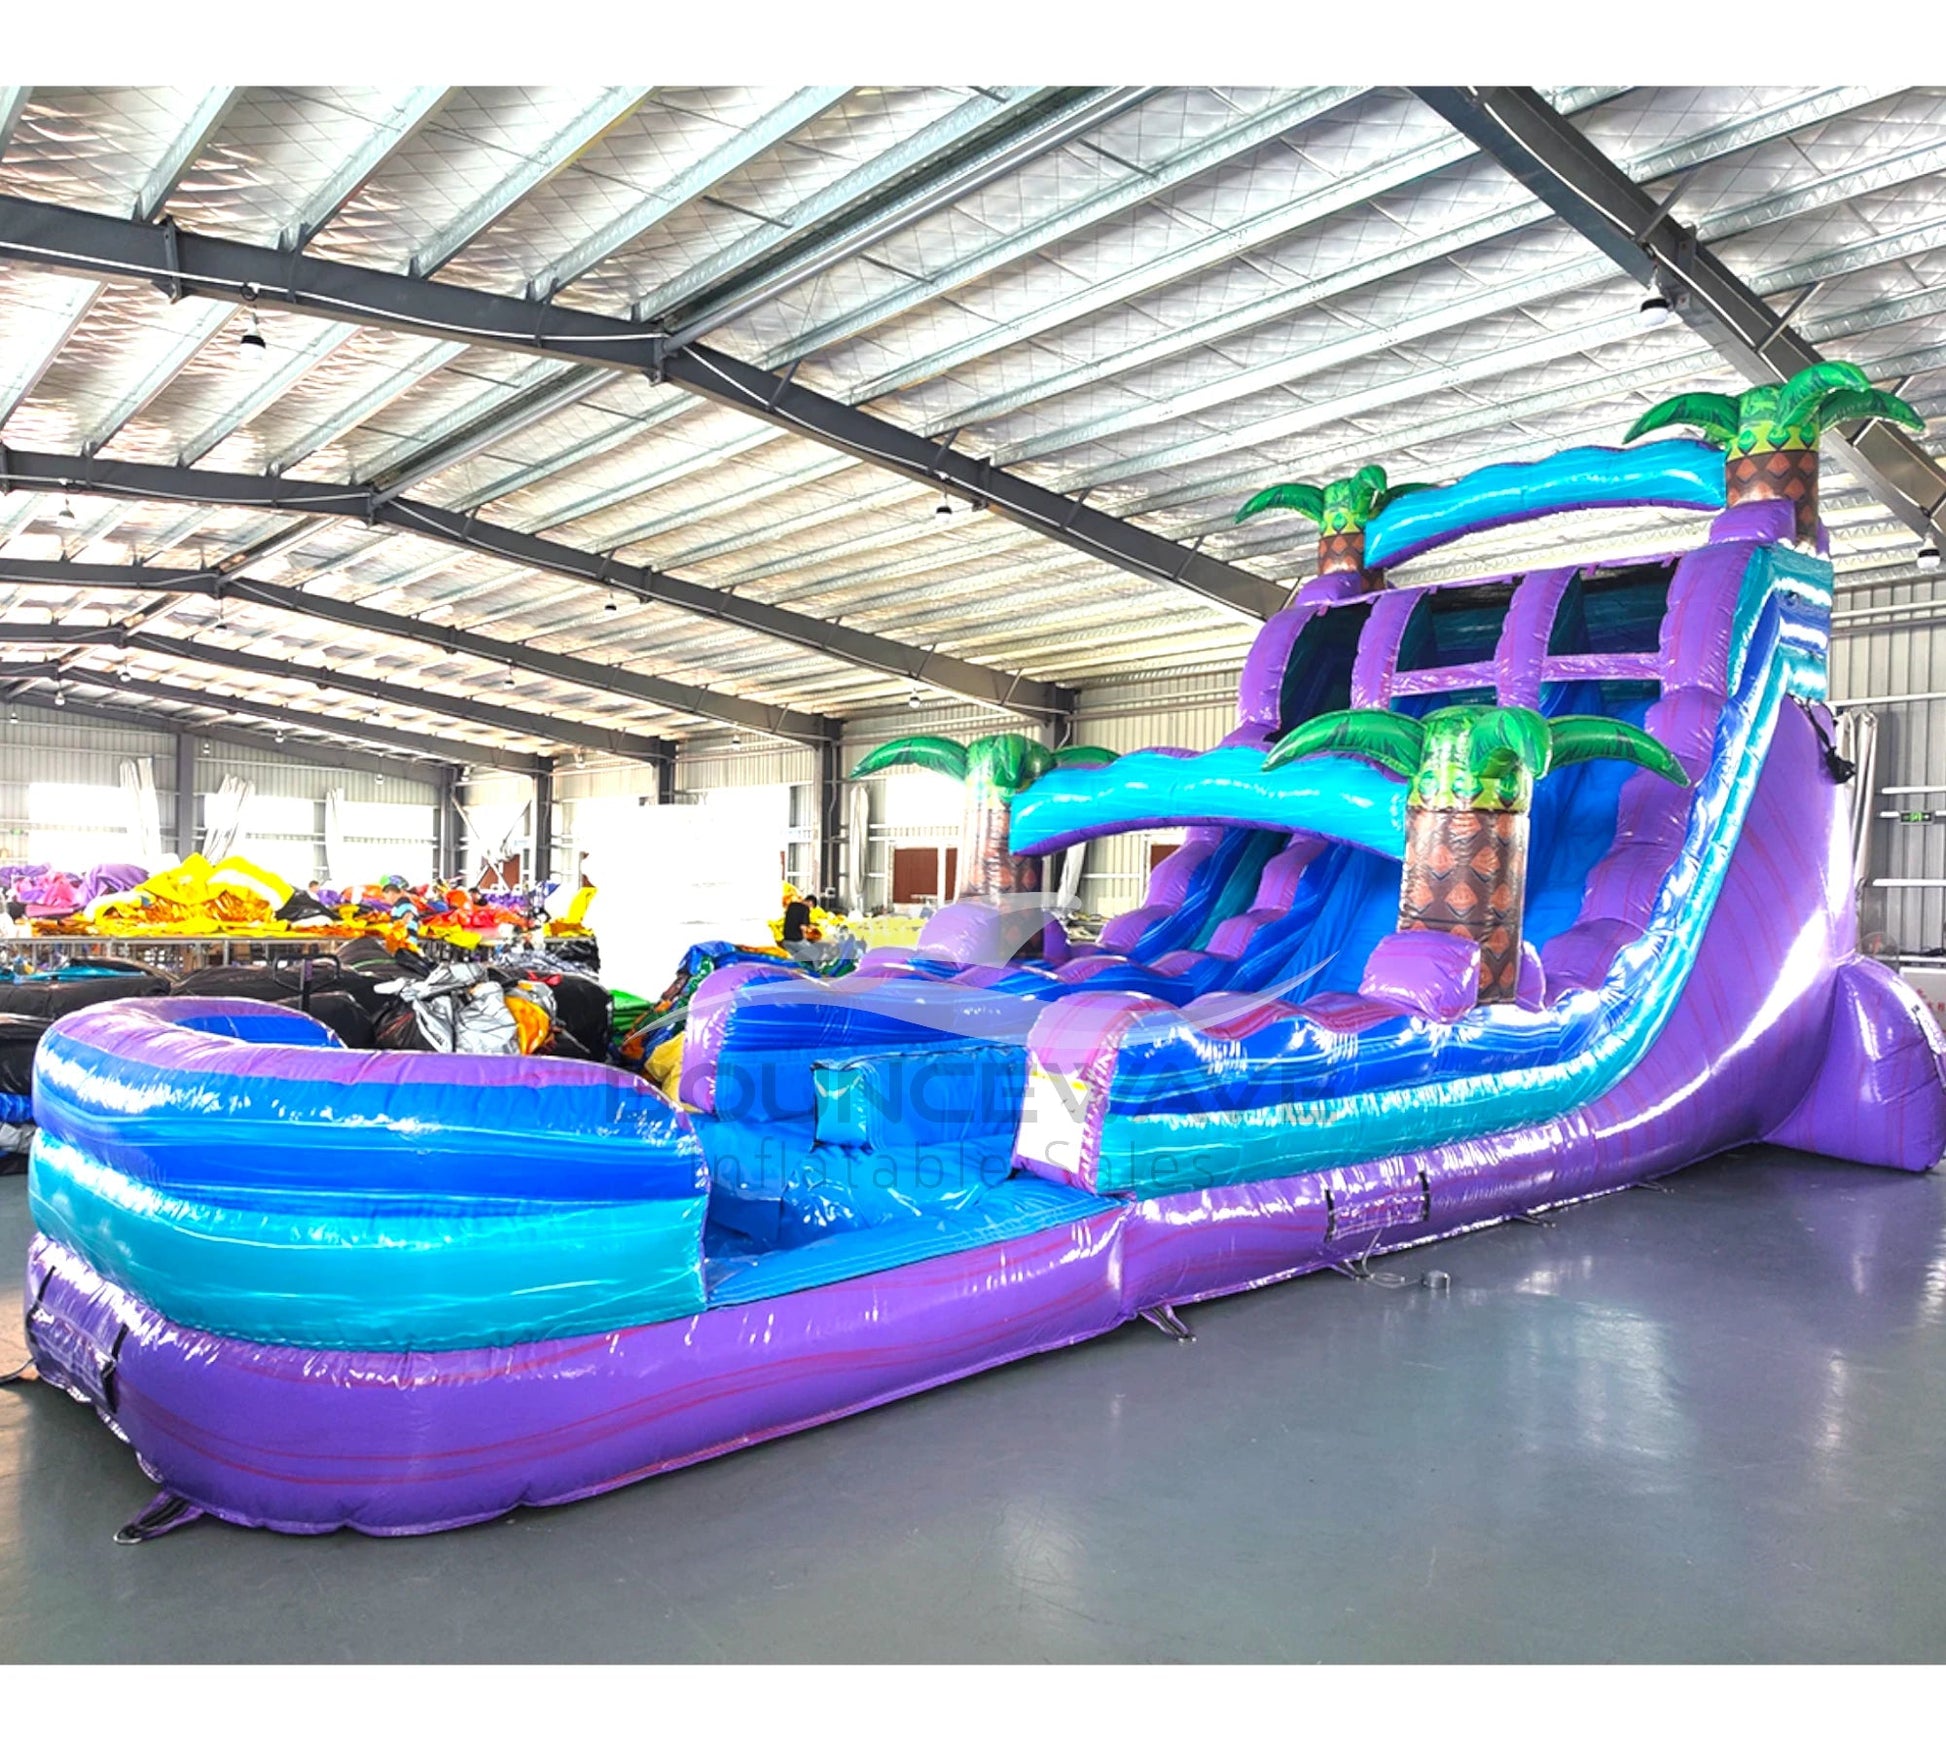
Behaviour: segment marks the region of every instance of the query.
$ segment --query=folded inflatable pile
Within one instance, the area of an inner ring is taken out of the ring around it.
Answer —
[[[82,878],[42,866],[0,866],[0,880],[8,880],[23,900],[37,935],[139,938],[302,934],[330,938],[377,937],[396,950],[419,938],[437,939],[465,952],[536,931],[565,949],[578,941],[584,954],[593,941],[582,920],[595,890],[587,887],[561,900],[560,917],[541,919],[528,895],[500,892],[479,894],[427,884],[409,885],[402,879],[312,894],[248,859],[232,856],[214,862],[194,853],[177,865],[151,875],[135,864],[99,864]]]
[[[27,1333],[42,1377],[96,1406],[164,1492],[132,1537],[203,1514],[295,1532],[430,1530],[587,1495],[853,1411],[1193,1302],[1632,1184],[1754,1139],[1922,1171],[1946,1148],[1942,1040],[1914,995],[1855,950],[1843,777],[1823,703],[1832,577],[1814,507],[1818,424],[1865,416],[1847,367],[1817,367],[1708,438],[1569,452],[1436,488],[1388,491],[1378,471],[1268,496],[1322,526],[1318,572],[1260,632],[1243,676],[1238,726],[1216,750],[1056,756],[1038,747],[893,746],[967,780],[962,892],[912,949],[877,949],[853,975],[823,982],[768,955],[711,969],[690,993],[679,1106],[622,1069],[547,1059],[383,1056],[344,1049],[313,1019],[242,1002],[167,1000],[102,1005],[53,1024],[37,1059]],[[1382,570],[1470,531],[1588,505],[1687,507],[1697,534],[1681,549],[1420,587],[1387,587]],[[1038,891],[1039,860],[1068,843],[1166,822],[1189,830],[1138,908],[1070,952]],[[1749,467],[1753,430],[1783,465]]]

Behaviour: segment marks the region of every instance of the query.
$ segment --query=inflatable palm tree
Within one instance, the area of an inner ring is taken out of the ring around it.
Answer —
[[[1824,433],[1841,424],[1870,419],[1887,419],[1922,432],[1925,423],[1912,407],[1895,395],[1873,388],[1864,372],[1850,363],[1826,361],[1806,367],[1781,384],[1758,385],[1735,396],[1711,393],[1684,393],[1657,404],[1633,424],[1624,442],[1673,426],[1697,427],[1706,441],[1726,448],[1726,502],[1730,507],[1751,500],[1781,500],[1793,504],[1795,542],[1815,546],[1818,522],[1819,443]]]
[[[1512,1002],[1518,987],[1530,803],[1535,782],[1567,764],[1601,758],[1625,759],[1685,786],[1689,780],[1668,750],[1652,736],[1620,720],[1589,716],[1546,717],[1528,708],[1474,704],[1443,708],[1419,720],[1386,710],[1360,709],[1320,715],[1284,736],[1265,759],[1266,771],[1310,754],[1343,753],[1370,761],[1411,780],[1398,928],[1431,929],[1468,936],[1481,947],[1480,1002]]]
[[[1278,484],[1256,493],[1236,512],[1235,521],[1239,523],[1266,510],[1281,509],[1294,511],[1319,525],[1317,573],[1364,573],[1365,528],[1381,511],[1404,495],[1425,489],[1429,483],[1387,484],[1384,467],[1374,464],[1323,487],[1302,483]],[[1382,584],[1381,572],[1365,574],[1374,589]]]
[[[1058,767],[1109,764],[1117,755],[1097,747],[1071,747],[1053,751],[1025,736],[1012,732],[980,737],[965,745],[941,736],[917,735],[889,740],[864,757],[850,775],[855,781],[899,765],[917,766],[962,781],[966,787],[960,844],[957,899],[1037,891],[1041,884],[1039,859],[1013,857],[1009,847],[1012,800],[1046,772]]]

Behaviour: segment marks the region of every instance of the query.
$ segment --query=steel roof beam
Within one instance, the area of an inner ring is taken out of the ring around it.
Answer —
[[[1001,449],[996,457],[1003,462],[1042,457],[1155,421],[1163,422],[1305,378],[1504,310],[1515,309],[1615,279],[1614,263],[1599,253],[1428,311],[1375,333],[1363,334],[1230,377],[1134,414],[1111,416]],[[1179,442],[1060,478],[1054,483],[1064,490],[1118,481],[1251,447],[1396,401],[1425,386],[1442,387],[1438,370],[1322,401],[1210,436]],[[1698,236],[1713,240],[1824,207],[1881,174],[1902,181],[1915,167],[1909,151],[1884,164],[1849,167],[1836,197],[1825,182],[1712,215],[1699,226]],[[1767,272],[1753,283],[1762,291],[1792,288],[1882,263],[1896,246],[1878,238]],[[1569,353],[1625,336],[1635,316],[1632,303],[1616,320],[1560,331],[1553,337]],[[1451,386],[1495,374],[1493,356],[1450,367]],[[1919,252],[1936,240],[1932,228],[1919,228],[1903,246]],[[1926,169],[1946,168],[1946,147],[1928,141]],[[1507,371],[1518,367],[1517,348],[1498,355]],[[1544,358],[1549,336],[1532,344]],[[1926,312],[1910,308],[1899,320]]]
[[[664,342],[644,326],[557,305],[540,307],[491,293],[112,219],[0,195],[0,257],[155,282],[167,288],[233,302],[245,299],[309,311],[356,309],[362,322],[436,336],[454,334],[568,362],[654,369]],[[693,346],[662,359],[665,378],[685,389],[920,481],[950,487],[1037,532],[1089,552],[1143,576],[1184,586],[1254,618],[1265,618],[1282,604],[1282,593],[1258,579],[954,450],[711,349]]]
[[[333,742],[300,741],[294,748],[271,736],[223,725],[206,724],[172,714],[80,702],[71,698],[60,709],[65,713],[145,731],[188,736],[286,757],[302,754],[325,755],[333,768],[366,772],[386,777],[399,776],[434,784],[445,782],[457,769],[451,762],[371,755]],[[91,671],[63,670],[59,664],[27,665],[0,663],[0,687],[14,681],[54,678],[92,687],[139,694],[146,684],[135,680],[125,685]],[[24,686],[17,696],[28,698]]]
[[[619,87],[606,89],[597,100],[570,119],[535,153],[525,156],[514,170],[412,251],[402,270],[408,277],[429,278],[446,266],[522,199],[567,166],[643,102],[650,87]],[[462,344],[431,348],[344,407],[326,417],[289,444],[267,466],[279,472],[358,427],[466,350]],[[196,461],[261,408],[242,415],[234,405],[211,423],[184,455],[184,460]],[[339,321],[301,350],[313,365],[336,350],[357,332],[359,323]],[[298,254],[344,202],[325,210],[322,199],[298,224],[304,241],[280,253]],[[417,131],[417,124],[394,132],[387,153]],[[327,186],[327,198],[347,180],[343,171]],[[367,181],[385,155],[381,153],[363,173]],[[356,165],[370,156],[362,151]]]
[[[214,596],[224,580],[216,570],[196,571],[134,565],[101,565],[67,561],[43,561],[0,555],[0,584],[68,589],[154,592]]]
[[[1484,150],[1641,284],[1648,285],[1660,274],[1688,295],[1674,300],[1679,314],[1754,383],[1788,377],[1824,356],[1675,217],[1667,212],[1530,87],[1413,87],[1423,101]],[[1911,530],[1935,539],[1946,529],[1939,519],[1946,506],[1946,469],[1906,433],[1883,422],[1867,422],[1831,439],[1833,449]]]
[[[159,217],[182,176],[219,128],[240,94],[237,87],[211,89],[147,178],[133,205],[133,223],[146,223]],[[79,286],[56,316],[51,342],[17,374],[12,384],[0,394],[0,427],[4,427],[49,370],[92,309],[103,287],[99,279]],[[11,99],[0,93],[0,152],[4,149],[25,105],[29,87],[10,87]],[[90,442],[99,445],[133,414],[119,411],[98,424]],[[136,408],[153,398],[155,387],[147,388]],[[208,324],[208,333],[222,327],[221,320]]]
[[[450,94],[450,87],[426,86],[413,89],[387,115],[286,224],[278,241],[281,250],[299,254],[357,196],[390,156],[432,119]],[[335,351],[351,331],[334,324],[270,369],[246,395],[231,403],[183,447],[177,459],[187,464],[200,459],[290,390],[315,365]]]
[[[69,581],[76,587],[219,596],[258,604],[315,620],[430,646],[451,654],[464,654],[609,694],[639,700],[663,710],[706,718],[738,728],[813,745],[829,738],[834,728],[825,718],[524,645],[234,573],[193,572],[154,567],[77,566],[65,563],[16,560],[0,555],[0,582],[42,584]]]
[[[1613,263],[1598,255],[1488,288],[1474,297],[1444,303],[1379,330],[1356,334],[1285,360],[1226,377],[1142,408],[1087,421],[1000,448],[995,459],[1005,462],[1046,457],[1067,449],[1225,405],[1269,388],[1282,387],[1409,342],[1614,279]],[[1897,240],[1879,237],[1757,275],[1751,284],[1763,292],[1810,285],[1946,244],[1946,221],[1910,230]],[[1698,229],[1706,237],[1730,236],[1744,229],[1741,210],[1714,216]],[[1822,203],[1806,202],[1799,213]]]
[[[54,680],[71,685],[86,685],[110,692],[157,699],[190,707],[240,714],[273,724],[281,723],[334,738],[400,748],[447,765],[487,765],[528,775],[543,769],[546,762],[539,756],[482,744],[471,744],[377,724],[353,724],[281,704],[235,697],[173,683],[133,677],[125,683],[115,675],[70,664],[59,665]],[[0,661],[0,682],[15,674],[47,675],[45,665],[7,665]],[[212,726],[184,723],[181,727],[200,734],[217,734]]]
[[[799,90],[562,255],[530,280],[525,291],[529,301],[545,302],[622,249],[628,248],[683,206],[695,200],[845,97],[848,87],[809,87]],[[380,475],[383,484],[404,487],[466,460],[498,441],[594,393],[616,379],[613,372],[583,366],[539,382],[520,386],[510,406],[505,391],[492,391],[475,402],[466,428],[421,446]]]
[[[185,500],[381,524],[452,546],[660,603],[946,692],[1029,715],[1047,715],[1070,708],[1064,689],[847,627],[480,520],[474,516],[402,498],[384,501],[371,489],[115,460],[0,451],[0,490],[11,484],[132,499]],[[750,712],[778,712],[696,688],[703,714],[748,728]],[[824,720],[788,712],[789,730],[770,730],[800,740],[824,740]]]
[[[67,671],[65,665],[57,660],[28,663],[10,663],[0,658],[0,687],[43,679],[59,682],[65,679]],[[16,690],[16,696],[24,692],[24,686]]]
[[[1343,269],[1284,288],[1024,385],[977,397],[940,416],[942,425],[974,426],[1250,330],[1338,296],[1492,240],[1550,216],[1546,204],[1518,192],[1453,226],[1377,255],[1363,254]],[[1631,174],[1644,181],[1666,177],[1722,154],[1768,140],[1858,106],[1884,93],[1876,87],[1835,87],[1808,98],[1795,98],[1630,161]],[[1121,275],[1098,289],[1112,298],[1127,298],[1176,278],[1173,256],[1153,265],[1161,279],[1138,284]],[[1028,335],[994,330],[964,344],[974,350],[945,362],[951,369]],[[1401,187],[1408,176],[1424,174],[1419,150],[1390,161],[1389,187]],[[1089,312],[1081,304],[1063,300],[1046,307],[1059,323]],[[1601,100],[1612,88],[1578,91],[1567,113]],[[1471,143],[1457,142],[1447,146],[1454,162],[1473,154]],[[1096,287],[1071,296],[1084,301]],[[1043,332],[1037,311],[1032,332]]]
[[[639,300],[635,315],[673,321],[676,305],[722,289],[733,275],[740,293],[764,286],[752,301],[759,302],[869,245],[872,240],[978,188],[1100,118],[1090,95],[1078,101],[1062,92],[1004,90],[982,94],[845,177]],[[636,435],[638,422],[625,422],[610,438],[585,441],[563,457],[527,467],[461,502],[469,509],[550,476],[574,461]],[[614,379],[613,374],[587,370],[581,395],[594,394]],[[874,191],[889,183],[895,192],[849,225]],[[836,215],[841,222],[827,234],[806,239],[805,232]],[[563,272],[559,263],[544,277],[558,289]],[[614,503],[649,486],[618,489]],[[489,413],[499,397],[480,398]]]
[[[941,416],[932,423],[940,430],[973,423],[1071,391],[1119,369],[1136,368],[1434,260],[1549,216],[1544,203],[1519,194],[1497,210],[1378,258],[1361,260],[1345,270],[1145,342],[1139,346]],[[1833,87],[1772,105],[1630,161],[1632,175],[1660,177],[1844,112],[1886,94],[1883,87]],[[1075,426],[1049,440],[1038,436],[998,450],[994,459],[1004,464],[1054,453],[1070,443],[1080,443],[1229,399],[1245,393],[1227,380],[1159,404]],[[1133,271],[1141,285],[1126,275],[1072,295],[1092,310],[1193,270],[1209,246],[1201,242]],[[1448,137],[1385,162],[1383,186],[1397,187],[1439,165],[1474,155],[1471,143]],[[608,543],[618,550],[641,538],[712,517],[772,493],[770,482],[639,526]],[[1360,334],[1334,348],[1263,368],[1258,374],[1271,383],[1313,374],[1337,357],[1360,357],[1388,343],[1385,336]],[[1566,290],[1614,271],[1601,257],[1530,277],[1518,288],[1530,296]],[[672,570],[724,552],[770,545],[778,530],[763,527],[664,557]],[[1922,174],[1936,167],[1928,156],[1940,150],[1929,144],[1862,172],[1850,165],[1839,176],[1845,191],[1855,191],[1861,173],[1882,184],[1886,171]],[[1705,230],[1786,217],[1769,200],[1710,220]],[[1393,341],[1454,325],[1448,309],[1391,330]],[[1569,112],[1601,102],[1615,87],[1583,87],[1566,94]],[[1516,288],[1506,286],[1481,294],[1475,309],[1501,308]],[[971,357],[994,350],[1005,340],[990,331],[965,344]],[[1235,254],[1257,237],[1260,221],[1251,221],[1247,233],[1225,232]],[[821,478],[857,462],[822,463],[804,478]],[[843,520],[849,510],[842,507],[816,512],[816,521]],[[1932,246],[1916,234],[1906,254]],[[1292,225],[1298,221],[1289,209],[1278,209]],[[1343,189],[1333,184],[1334,211]],[[617,489],[610,498],[627,497],[629,489]],[[855,388],[845,399],[866,400]]]
[[[579,747],[654,764],[674,759],[674,746],[666,740],[619,730],[606,730],[573,721],[419,689],[371,677],[259,655],[247,650],[174,638],[113,625],[80,627],[60,624],[0,623],[0,645],[91,646],[138,652],[275,679],[289,680],[360,696],[461,723],[474,723],[544,742]]]
[[[1281,608],[1286,592],[1257,577],[990,464],[744,362],[710,350],[693,348],[669,355],[663,364],[666,378],[707,397],[913,479],[956,492],[1009,521],[1151,580],[1179,585],[1246,616],[1264,620]]]

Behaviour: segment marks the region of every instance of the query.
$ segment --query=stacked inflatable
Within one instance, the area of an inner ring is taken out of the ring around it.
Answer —
[[[1148,1317],[1179,1331],[1179,1305],[1629,1185],[1755,1139],[1924,1171],[1946,1150],[1943,1044],[1929,1014],[1893,976],[1855,951],[1843,764],[1823,704],[1832,570],[1805,515],[1804,437],[1826,418],[1891,417],[1844,366],[1768,389],[1728,441],[1734,465],[1767,441],[1788,466],[1731,466],[1707,443],[1577,451],[1435,488],[1389,489],[1376,469],[1324,487],[1275,487],[1260,508],[1316,519],[1320,568],[1258,637],[1241,681],[1239,725],[1215,750],[1030,758],[1007,747],[959,760],[977,839],[960,860],[977,885],[932,920],[916,948],[881,948],[829,981],[768,954],[702,964],[672,994],[686,1019],[678,1106],[623,1071],[542,1059],[395,1059],[340,1048],[314,1021],[246,1003],[105,1005],[55,1022],[41,1049],[27,1333],[43,1377],[91,1403],[134,1447],[164,1495],[134,1535],[205,1513],[291,1531],[417,1532],[563,1502]],[[1469,531],[1591,505],[1671,504],[1714,516],[1677,550],[1416,588],[1387,587],[1382,569]],[[1141,905],[1068,953],[1051,931],[1032,865],[1062,846],[1159,822],[1188,828]]]

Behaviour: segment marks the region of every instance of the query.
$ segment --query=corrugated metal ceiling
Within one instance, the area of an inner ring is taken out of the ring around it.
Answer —
[[[121,216],[168,214],[185,228],[617,314],[703,322],[711,344],[977,455],[1279,582],[1304,575],[1312,540],[1292,522],[1232,525],[1234,507],[1254,486],[1382,460],[1397,478],[1433,479],[1580,441],[1616,441],[1643,405],[1676,386],[1737,386],[1715,354],[1684,326],[1644,327],[1638,288],[1416,99],[1396,88],[1198,89],[32,89],[0,162],[0,192]],[[405,467],[432,444],[553,385],[545,411],[412,487],[414,498],[905,642],[1066,686],[1241,657],[1251,626],[1185,590],[1130,574],[896,477],[646,378],[279,312],[263,316],[264,368],[243,364],[240,311],[135,287],[0,265],[0,440],[13,447],[355,482]],[[1796,324],[1936,416],[1946,413],[1946,91],[1840,87],[1553,90],[1552,102],[1781,308],[1815,282]],[[909,683],[723,623],[386,529],[198,506],[17,492],[0,501],[0,553],[116,564],[213,565],[284,532],[293,540],[250,574],[629,670],[834,717],[901,706]],[[470,658],[236,602],[1,585],[0,619],[99,626],[132,617],[176,639],[677,739],[703,720]],[[84,645],[65,658],[76,684],[167,679],[233,702],[279,703],[508,750],[552,752],[546,742],[293,682]],[[1483,535],[1402,572],[1404,578],[1496,571],[1575,551],[1655,549],[1682,519],[1637,511]],[[1906,570],[1913,540],[1859,485],[1827,465],[1827,508],[1840,570],[1861,582]],[[40,644],[0,647],[0,662],[46,661]]]

